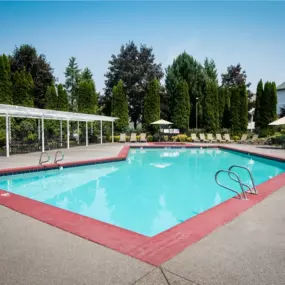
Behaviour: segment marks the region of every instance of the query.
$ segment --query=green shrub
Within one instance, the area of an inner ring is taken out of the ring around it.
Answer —
[[[192,142],[192,138],[191,137],[187,137],[186,140],[188,142]]]
[[[187,136],[186,134],[180,134],[176,136],[176,140],[174,141],[181,142],[186,142]]]
[[[169,138],[168,135],[164,135],[163,139],[165,143],[166,142],[170,139]]]
[[[140,135],[137,135],[136,137],[137,141],[140,141]]]
[[[235,136],[234,134],[233,139],[235,142],[239,140],[240,140],[240,136],[236,135]]]
[[[153,140],[154,142],[158,142],[159,140],[159,134],[157,133],[153,135]]]
[[[152,135],[148,135],[147,138],[147,142],[152,142],[153,140],[153,136]]]

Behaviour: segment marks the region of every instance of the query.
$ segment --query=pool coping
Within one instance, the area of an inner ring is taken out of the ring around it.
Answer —
[[[169,229],[152,237],[148,237],[95,219],[84,216],[12,193],[0,189],[0,205],[4,206],[48,224],[91,241],[102,245],[156,266],[160,265],[179,253],[184,249],[194,243],[202,239],[216,229],[229,222],[245,211],[261,201],[274,192],[285,186],[285,172],[257,186],[259,195],[249,195],[249,200],[241,201],[236,198],[232,198]],[[7,175],[38,171],[54,169],[61,167],[72,167],[110,162],[121,161],[126,160],[130,148],[140,148],[142,145],[125,145],[121,150],[118,155],[114,157],[90,160],[52,164],[45,166],[24,167],[0,170],[0,175]],[[230,146],[226,146],[219,144],[202,145],[198,144],[173,145],[169,144],[145,144],[143,148],[195,148],[199,147],[208,148],[218,148],[230,150],[284,162],[285,158],[273,155],[263,154],[252,151],[243,150]]]

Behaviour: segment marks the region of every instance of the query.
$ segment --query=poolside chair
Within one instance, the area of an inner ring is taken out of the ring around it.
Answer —
[[[126,137],[125,133],[121,133],[120,136],[119,142],[124,143],[126,142]]]
[[[202,133],[200,133],[199,136],[201,141],[204,142],[209,142],[209,140],[204,137],[206,136]]]
[[[147,142],[146,135],[145,133],[141,133],[140,136],[140,142]]]
[[[209,133],[208,132],[207,137],[210,142],[216,142],[216,141],[213,136],[213,134]]]
[[[221,135],[222,134],[216,134],[216,140],[219,142],[225,142],[227,141],[223,139]]]
[[[230,143],[235,141],[231,139],[229,134],[224,134],[224,138],[226,142],[230,142]]]
[[[258,139],[259,135],[257,134],[253,135],[254,136],[250,139],[246,141],[249,143],[253,143],[252,144],[256,142],[257,143],[258,143]]]
[[[136,133],[131,133],[130,142],[137,142]]]
[[[246,143],[247,141],[247,134],[243,134],[241,138],[238,142],[239,143]]]
[[[200,142],[200,141],[197,137],[195,133],[191,133],[191,138],[193,142]]]

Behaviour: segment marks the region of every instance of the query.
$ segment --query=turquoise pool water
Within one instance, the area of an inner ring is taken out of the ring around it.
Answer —
[[[235,194],[217,185],[214,177],[217,170],[226,169],[231,165],[236,164],[248,167],[252,172],[257,185],[285,171],[285,164],[283,163],[230,151],[215,149],[131,149],[126,161],[46,171],[0,177],[0,188],[39,201],[93,218],[148,236],[153,236],[178,224],[234,196]],[[221,181],[239,191],[238,185],[230,180],[226,174],[221,174]],[[235,170],[243,180],[249,183],[248,174],[243,170]]]

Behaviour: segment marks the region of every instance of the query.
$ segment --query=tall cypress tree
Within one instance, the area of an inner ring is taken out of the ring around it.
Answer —
[[[262,121],[261,114],[261,102],[263,94],[263,83],[261,79],[260,80],[259,82],[258,82],[256,94],[255,106],[254,119],[255,123],[255,127],[260,127],[261,125],[261,119]]]
[[[270,82],[266,82],[264,86],[264,91],[261,98],[260,103],[261,108],[260,109],[260,128],[262,129],[266,129],[268,128],[268,124],[270,123],[272,118],[271,99],[271,84]]]
[[[147,89],[147,93],[144,99],[143,124],[144,128],[149,130],[153,130],[156,128],[151,125],[150,124],[155,121],[160,119],[160,93],[159,95],[160,90],[160,86],[158,80],[153,79],[149,84]]]
[[[45,95],[46,100],[45,107],[47,109],[55,110],[57,109],[57,105],[58,99],[56,88],[54,84],[53,84],[47,88],[46,97]]]
[[[218,92],[218,102],[219,118],[219,124],[222,128],[223,124],[223,118],[225,109],[226,101],[226,91],[224,87],[219,87]]]
[[[271,120],[274,121],[277,117],[277,93],[276,86],[275,82],[271,82],[271,94],[270,99],[271,97],[270,101],[271,113]]]
[[[112,101],[113,105],[112,107],[113,111],[112,114],[114,117],[118,117],[119,119],[115,121],[115,129],[118,131],[122,132],[127,130],[129,124],[128,107],[128,103],[122,80],[120,80],[117,85],[113,87],[112,93],[113,96]]]
[[[239,89],[236,87],[234,87],[230,89],[231,93],[231,103],[230,101],[231,107],[231,129],[234,134],[235,134],[239,133],[241,129],[240,126],[240,102]]]
[[[14,83],[13,86],[13,100],[15,105],[25,106],[28,107],[32,107],[34,106],[33,97],[33,93],[34,85],[33,80],[31,74],[25,71],[26,70],[22,70],[20,71],[16,71],[13,78]]]
[[[212,80],[208,80],[206,87],[205,95],[204,97],[203,116],[204,128],[208,131],[214,131],[214,132],[218,129],[219,125],[219,118],[218,97],[218,87],[216,83]]]
[[[0,56],[0,100],[1,104],[11,104],[13,103],[12,96],[12,85],[10,75],[10,67],[9,62],[6,56],[4,55],[2,56]]]
[[[94,92],[95,94],[95,89],[93,83],[88,81],[83,81],[79,83],[77,94],[78,96],[78,112],[80,112],[90,114],[94,114],[95,110],[95,105],[94,107],[95,101],[94,103],[95,97]]]
[[[190,102],[189,98],[188,85],[186,81],[182,79],[178,79],[176,83],[174,102],[173,112],[172,117],[172,121],[174,124],[174,126],[178,128],[183,132],[187,130],[189,126],[190,108]]]
[[[68,111],[68,97],[67,93],[62,84],[59,84],[57,87],[57,91],[58,95],[57,100],[57,110],[64,111]]]
[[[248,99],[247,92],[245,84],[243,84],[239,89],[240,110],[240,116],[239,114],[240,120],[240,129],[242,132],[246,132],[247,131],[248,121]]]

